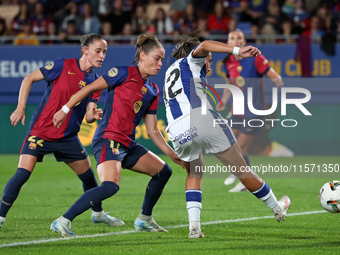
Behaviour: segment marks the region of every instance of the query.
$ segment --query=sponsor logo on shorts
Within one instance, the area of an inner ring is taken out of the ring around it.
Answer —
[[[34,150],[36,149],[37,144],[32,142],[29,144],[29,149]]]
[[[197,130],[197,128],[195,127],[193,127],[187,130],[175,137],[175,138],[179,143],[181,145],[186,143],[193,139],[193,138],[198,137]]]

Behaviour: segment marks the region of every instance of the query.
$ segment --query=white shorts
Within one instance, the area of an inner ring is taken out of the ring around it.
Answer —
[[[196,159],[198,159],[202,148],[204,148],[206,153],[216,153],[224,151],[231,147],[235,143],[236,139],[228,125],[226,120],[222,118],[220,114],[212,110],[208,110],[206,115],[201,115],[201,108],[196,108],[188,115],[171,124],[166,130],[176,152],[181,159],[186,162],[190,162]]]

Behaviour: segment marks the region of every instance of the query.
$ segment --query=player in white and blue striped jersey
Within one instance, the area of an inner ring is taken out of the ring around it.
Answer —
[[[235,169],[234,173],[246,187],[252,193],[272,210],[277,221],[285,220],[286,213],[290,205],[290,199],[285,195],[278,201],[269,186],[256,174],[251,171],[243,171],[248,166],[244,160],[239,146],[230,128],[225,121],[215,125],[217,120],[222,120],[221,116],[213,110],[206,97],[206,93],[210,92],[206,89],[210,87],[206,80],[206,74],[210,69],[210,63],[212,59],[211,52],[230,53],[244,57],[251,57],[261,54],[257,48],[250,46],[241,48],[233,47],[223,43],[212,41],[205,41],[201,43],[197,38],[189,38],[181,41],[177,48],[173,51],[172,56],[178,60],[170,66],[165,74],[164,99],[166,108],[167,124],[166,130],[176,152],[184,164],[188,173],[186,181],[186,197],[189,220],[189,238],[196,238],[203,237],[200,224],[200,212],[202,208],[202,183],[203,171],[196,171],[197,167],[204,169],[204,161],[202,153],[202,147],[208,153],[212,153],[227,167]]]

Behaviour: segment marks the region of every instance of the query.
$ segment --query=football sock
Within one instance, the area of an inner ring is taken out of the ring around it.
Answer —
[[[153,208],[157,202],[163,191],[164,187],[171,176],[172,172],[172,170],[168,165],[166,162],[165,164],[161,171],[159,172],[154,176],[152,178],[148,184],[144,198],[144,201],[142,207],[141,214],[145,215],[146,216],[151,216]]]
[[[29,178],[31,174],[31,172],[23,168],[17,168],[17,170],[15,174],[10,179],[7,183],[4,189],[3,194],[1,201],[0,208],[0,216],[5,218],[7,214],[14,202],[18,196],[21,188]]]
[[[93,188],[98,187],[98,186],[93,170],[91,166],[85,173],[78,175],[78,178],[82,181],[83,185],[83,188],[84,192]],[[91,209],[96,212],[100,212],[103,210],[101,200],[98,204],[94,204]]]
[[[265,203],[269,208],[273,210],[274,208],[278,203],[276,198],[274,194],[268,184],[265,184],[267,183],[263,181],[263,183],[260,189],[251,193],[255,195],[258,199]]]
[[[247,166],[250,166],[250,162],[248,154],[247,154],[243,157],[246,162]]]
[[[93,206],[93,205],[98,203],[110,197],[119,191],[119,187],[116,183],[108,181],[104,181],[101,185],[95,188],[93,188],[85,192],[69,209],[69,210],[62,216],[71,221],[77,216],[84,212]]]
[[[189,220],[190,226],[189,224],[189,229],[191,229],[191,226],[194,225],[200,228],[200,214],[202,207],[202,191],[200,190],[191,189],[185,191],[186,197],[186,201],[188,214]]]

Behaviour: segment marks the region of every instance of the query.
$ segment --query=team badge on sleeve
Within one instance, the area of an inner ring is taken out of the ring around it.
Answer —
[[[136,101],[134,104],[134,112],[137,114],[140,110],[142,106],[142,101]]]
[[[44,67],[46,70],[51,70],[54,66],[54,62],[53,61],[51,62]]]
[[[108,76],[111,77],[115,77],[118,73],[118,69],[115,67],[113,68],[111,68],[108,72]]]
[[[145,95],[147,93],[147,89],[144,85],[141,90],[142,95]]]

